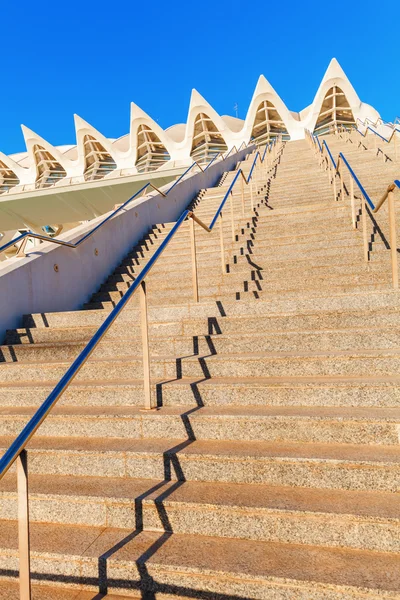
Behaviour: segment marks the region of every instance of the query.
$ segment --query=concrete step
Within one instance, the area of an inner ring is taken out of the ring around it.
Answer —
[[[269,332],[267,337],[264,332],[244,333],[246,327],[245,323],[236,323],[237,332],[208,334],[163,336],[157,335],[149,338],[151,355],[166,354],[174,356],[207,355],[207,353],[220,354],[247,352],[289,352],[297,350],[313,352],[343,350],[368,350],[373,347],[380,350],[399,347],[400,328],[370,328],[330,331],[306,331],[277,333]],[[9,362],[57,360],[72,359],[83,350],[91,336],[83,337],[84,331],[80,332],[82,340],[68,339],[68,328],[62,341],[54,342],[46,342],[14,344],[0,347],[0,362]],[[118,329],[118,333],[111,330],[113,335],[99,345],[96,351],[96,357],[130,356],[141,348],[141,337],[136,329],[129,337]],[[202,330],[206,329],[205,323]]]
[[[34,523],[32,527],[32,565],[36,580],[50,574],[56,583],[64,582],[61,572],[70,581],[76,582],[77,589],[98,591],[99,586],[108,587],[108,591],[135,597],[139,589],[148,594],[163,593],[192,598],[206,590],[208,598],[219,594],[222,588],[226,597],[267,598],[274,600],[283,600],[284,596],[311,598],[318,600],[347,600],[358,597],[371,598],[395,598],[399,582],[396,557],[389,554],[363,550],[341,549],[247,540],[231,540],[222,538],[148,532],[129,533],[127,529],[70,526]],[[15,522],[2,522],[0,544],[5,569],[15,572],[17,559],[17,530]],[[99,557],[104,570],[99,571]]]
[[[151,362],[151,373],[153,377],[165,378],[178,377],[254,377],[263,376],[275,377],[298,376],[330,376],[334,375],[349,376],[362,376],[370,374],[389,376],[398,374],[400,366],[400,347],[391,349],[366,349],[312,352],[308,351],[276,352],[254,352],[246,354],[221,354],[193,355],[180,358],[169,356],[153,356]],[[95,380],[99,378],[106,380],[113,379],[142,378],[142,358],[137,355],[108,358],[91,357],[78,374],[77,379]],[[0,370],[0,383],[6,383],[20,381],[43,381],[61,378],[69,366],[71,361],[52,361],[47,360],[40,362],[4,362]]]
[[[327,333],[345,330],[355,330],[365,332],[369,329],[381,328],[385,330],[389,328],[397,329],[400,325],[400,314],[395,307],[393,309],[364,311],[326,311],[321,314],[310,312],[289,317],[261,315],[254,317],[249,316],[197,318],[184,318],[180,321],[171,321],[163,323],[149,323],[149,338],[172,336],[218,335],[235,334],[241,332],[246,334],[266,332],[270,334],[313,332],[316,336],[321,330]],[[69,327],[23,328],[8,331],[5,341],[6,345],[20,344],[57,343],[67,341],[87,341],[93,336],[97,329],[96,324],[77,326],[73,324]],[[108,340],[116,339],[120,336],[130,339],[140,336],[140,323],[133,321],[128,328],[117,320],[103,339]]]
[[[69,437],[144,439],[151,438],[183,438],[187,435],[190,439],[205,440],[227,440],[295,442],[394,445],[399,443],[400,408],[296,407],[252,406],[226,407],[195,407],[191,408],[163,407],[155,411],[143,411],[138,407],[127,406],[109,407],[71,407],[60,404],[54,409],[40,429],[40,435],[46,437]],[[0,413],[0,436],[16,436],[35,412],[36,407],[3,407]]]
[[[113,594],[97,594],[96,592],[82,591],[75,587],[56,587],[50,586],[44,579],[38,584],[32,585],[32,600],[128,600],[128,596],[117,595]],[[20,600],[19,583],[9,580],[0,581],[0,600]],[[143,595],[130,595],[129,600],[133,598],[140,599]],[[159,597],[168,600],[167,596],[162,595]],[[176,596],[177,600],[184,597]]]
[[[218,301],[202,302],[198,303],[190,302],[174,306],[149,307],[149,321],[153,323],[164,323],[183,319],[236,317],[241,316],[252,317],[285,315],[289,319],[295,315],[324,313],[328,311],[341,313],[374,310],[383,312],[387,310],[391,312],[400,307],[400,297],[395,291],[391,290],[370,293],[363,292],[348,294],[339,294],[326,296],[306,297],[300,300],[295,298],[281,298],[265,302],[260,300],[255,303],[250,303],[226,301],[222,302]],[[39,328],[91,325],[98,325],[103,322],[108,314],[107,310],[93,310],[70,311],[59,313],[40,313],[24,316],[24,326]],[[140,314],[138,307],[125,308],[118,318],[120,323],[139,322]]]
[[[243,288],[243,282],[259,281],[262,288],[267,285],[270,290],[283,288],[287,286],[292,288],[294,284],[300,283],[308,287],[319,287],[319,282],[330,285],[329,279],[336,285],[346,285],[380,283],[391,283],[391,273],[389,269],[383,270],[376,264],[363,269],[346,270],[346,272],[337,273],[338,269],[331,271],[305,268],[304,272],[299,268],[297,272],[289,273],[286,281],[282,282],[282,272],[269,272],[267,268],[255,268],[262,266],[244,260],[235,266],[229,267],[229,272],[222,275],[221,262],[214,267],[198,269],[198,279],[204,293],[208,293],[207,290],[214,290],[213,287],[205,284],[208,279],[219,283],[222,293],[229,293],[229,287],[225,289],[226,284],[230,285],[230,290],[234,292],[237,287]],[[192,273],[185,270],[174,273],[170,282],[163,273],[151,274],[147,277],[149,294],[152,289],[152,285],[157,285],[157,290],[161,293],[170,289],[175,289],[178,281],[181,292],[188,288],[191,292],[193,288]],[[119,276],[115,276],[101,287],[99,292],[121,291],[125,293],[135,280],[133,275],[130,280],[119,280]]]
[[[93,477],[75,477],[30,475],[30,515],[32,522],[102,527],[135,528],[142,525],[144,530],[165,532],[165,528],[179,534],[204,535],[253,540],[369,550],[381,552],[398,552],[399,502],[398,495],[385,492],[356,492],[340,490],[305,489],[280,486],[194,482],[173,483],[154,480]],[[8,477],[0,483],[0,520],[17,520],[16,478]]]
[[[34,474],[50,475],[54,474],[87,476],[151,478],[155,479],[264,484],[314,488],[397,492],[400,472],[398,445],[373,445],[318,443],[201,440],[148,438],[144,439],[44,437],[37,435],[29,442],[30,472]],[[0,439],[0,448],[6,449],[14,439],[9,435]]]
[[[152,393],[154,405],[175,406],[183,406],[188,410],[194,406],[213,406],[217,407],[232,406],[309,406],[400,407],[400,395],[399,376],[395,376],[334,377],[298,377],[214,378],[210,379],[186,378],[165,380],[161,378],[152,380]],[[143,380],[130,378],[126,379],[86,381],[82,380],[72,383],[62,397],[62,406],[143,406]],[[1,402],[3,407],[36,406],[43,402],[55,386],[58,380],[46,380],[42,382],[13,382],[1,385]]]
[[[272,284],[252,277],[251,272],[246,280],[241,276],[236,278],[236,283],[233,276],[229,281],[225,278],[220,285],[205,287],[199,280],[199,296],[205,302],[218,301],[222,303],[229,302],[233,300],[259,301],[261,299],[272,302],[285,297],[288,301],[292,299],[305,300],[310,297],[314,298],[338,295],[350,295],[360,293],[389,292],[392,288],[391,280],[376,282],[367,278],[361,282],[353,281],[342,284],[330,283],[325,281],[315,280],[310,282],[310,287],[299,288],[296,282],[285,282]],[[193,302],[193,289],[191,285],[181,287],[179,295],[175,294],[173,288],[162,290],[148,287],[148,301],[150,306],[180,305]],[[84,306],[84,310],[101,309],[111,310],[116,305],[123,295],[124,291],[111,291],[94,294],[90,303]],[[135,294],[129,303],[132,308],[139,305],[139,295]]]

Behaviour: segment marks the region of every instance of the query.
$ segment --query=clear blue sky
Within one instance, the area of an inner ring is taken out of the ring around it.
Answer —
[[[25,124],[54,144],[75,143],[73,113],[77,113],[109,137],[117,137],[129,131],[129,103],[133,100],[164,127],[186,120],[191,89],[195,87],[221,114],[234,114],[233,105],[238,102],[240,118],[244,118],[259,74],[264,74],[291,109],[297,111],[310,104],[330,59],[336,56],[364,102],[374,105],[386,120],[400,115],[400,77],[394,78],[400,63],[400,46],[394,18],[398,11],[398,0],[354,0],[348,4],[317,1],[273,1],[203,0],[199,2],[143,2],[138,0],[45,2],[22,1],[6,4],[2,10],[2,67],[0,149],[6,153],[25,150],[20,125]]]

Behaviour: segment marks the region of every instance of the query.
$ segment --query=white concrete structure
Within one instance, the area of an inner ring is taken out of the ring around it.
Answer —
[[[44,225],[74,223],[93,218],[111,209],[114,204],[125,200],[150,179],[158,186],[173,179],[195,160],[205,165],[216,153],[226,151],[252,140],[261,145],[280,134],[284,139],[296,140],[304,137],[306,129],[323,134],[331,125],[356,123],[357,119],[379,120],[379,113],[369,105],[362,103],[336,59],[332,59],[312,104],[299,113],[291,112],[264,76],[260,76],[245,119],[219,115],[197,91],[193,90],[186,124],[178,124],[164,130],[139,107],[131,103],[130,132],[118,139],[108,139],[80,117],[75,116],[76,145],[55,147],[26,127],[22,126],[27,152],[7,156],[0,152],[0,232],[22,228],[41,229]]]
[[[40,251],[32,252],[25,258],[17,258],[4,262],[0,270],[1,283],[0,290],[0,339],[4,336],[6,329],[20,325],[21,315],[35,312],[72,310],[76,309],[89,299],[94,289],[98,288],[104,280],[105,274],[112,271],[126,255],[132,247],[155,223],[174,221],[187,206],[189,200],[194,198],[199,190],[215,185],[224,172],[234,169],[237,162],[245,159],[250,150],[246,148],[220,161],[215,161],[207,171],[188,175],[179,182],[167,198],[152,190],[149,194],[137,198],[121,212],[117,213],[86,242],[77,249],[73,249],[48,242],[41,244]],[[62,235],[63,241],[76,242],[102,221],[104,217],[99,217],[91,222],[81,225]],[[162,190],[167,191],[169,185]]]

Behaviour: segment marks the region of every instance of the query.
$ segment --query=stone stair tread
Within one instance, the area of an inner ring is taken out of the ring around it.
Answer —
[[[101,594],[92,591],[80,590],[76,588],[53,587],[43,583],[44,584],[32,585],[32,600],[133,600],[142,598],[142,595],[135,595],[125,596],[110,594]],[[10,581],[0,582],[0,600],[20,600],[19,584]],[[178,595],[175,599],[179,600]],[[167,600],[165,596],[163,597]]]
[[[400,446],[400,296],[391,283],[387,220],[386,205],[371,238],[371,262],[364,263],[361,223],[352,231],[349,197],[334,202],[332,186],[304,140],[285,144],[273,166],[257,170],[258,187],[252,195],[256,212],[250,213],[250,188],[244,188],[245,214],[239,191],[232,196],[235,230],[232,237],[229,202],[222,228],[228,274],[221,274],[219,238],[197,227],[200,303],[192,301],[189,221],[185,222],[149,278],[151,396],[160,408],[144,411],[138,295],[126,308],[115,326],[28,445],[32,526],[33,600],[85,600],[135,598],[249,598],[338,600],[399,598],[400,557],[398,553]],[[112,274],[108,273],[79,311],[25,315],[22,328],[12,330],[1,347],[0,422],[0,448],[6,449],[121,297],[175,224],[156,224],[134,245]],[[16,476],[14,467],[0,483],[0,561],[13,579],[17,565]],[[372,198],[380,195],[395,169],[380,162],[373,152],[351,149],[351,162]],[[201,190],[191,204],[197,216],[208,224],[236,174],[230,171],[212,188]],[[0,577],[0,599],[17,600],[14,582],[6,590]],[[341,139],[326,137],[334,153],[350,151]],[[109,578],[108,595],[98,593],[100,568]],[[255,154],[240,163],[248,174]]]
[[[241,580],[245,588],[255,582],[260,584],[303,585],[312,584],[316,589],[337,587],[341,591],[365,593],[375,592],[383,594],[398,591],[400,585],[398,563],[398,556],[382,552],[330,548],[273,542],[251,541],[155,532],[145,532],[106,528],[67,526],[33,523],[31,530],[31,546],[33,554],[56,556],[68,561],[69,557],[81,557],[85,562],[95,564],[102,555],[110,568],[114,565],[121,568],[125,565],[129,568],[121,573],[129,576],[124,585],[131,587],[136,575],[132,569],[133,565],[146,565],[146,569],[156,569],[160,579],[165,575],[184,577],[186,582],[191,576],[196,579],[203,574],[208,580],[214,578],[221,584],[227,577]],[[0,529],[0,548],[6,553],[17,549],[17,524],[13,522],[2,522]],[[173,591],[185,594],[184,586]]]
[[[384,384],[395,385],[400,385],[400,375],[373,375],[369,377],[365,375],[336,375],[294,376],[273,376],[263,377],[259,376],[243,377],[216,377],[199,379],[195,377],[184,377],[167,380],[160,378],[152,378],[152,384],[162,384],[170,386],[185,386],[193,384],[202,386],[237,385],[256,386],[265,385],[284,386],[288,385],[292,386],[317,385],[325,384],[327,385],[336,384],[351,385],[349,384],[380,385]],[[82,379],[71,382],[70,386],[78,388],[102,386],[100,387],[128,386],[143,385],[142,379],[125,379],[103,380],[99,378],[94,381]],[[58,380],[37,381],[33,382],[21,380],[22,381],[8,381],[0,383],[0,389],[16,389],[29,387],[38,388],[47,388],[51,391],[58,382]]]
[[[236,302],[224,300],[222,307],[225,314],[236,312],[231,309],[239,308],[239,310],[253,314],[257,314],[265,307],[264,314],[268,313],[271,316],[278,314],[290,314],[284,309],[280,309],[280,312],[275,312],[273,307],[269,301],[265,301],[259,299],[256,306],[247,307],[239,304]],[[369,300],[374,299],[378,300],[387,298],[396,301],[396,305],[400,307],[400,300],[395,292],[388,290],[379,290],[372,292],[363,290],[338,294],[334,298],[343,299],[347,299],[349,296],[362,298],[364,297]],[[199,305],[191,301],[182,304],[158,306],[153,308],[149,306],[149,319],[152,323],[152,318],[161,309],[167,309],[176,321],[176,314],[182,309],[192,308],[195,315],[196,309]],[[30,316],[42,321],[45,327],[49,326],[46,322],[48,317],[53,316],[57,316],[61,313],[48,312],[46,313],[32,313]],[[218,306],[218,301],[202,301],[199,306],[215,311]],[[110,311],[106,309],[95,309],[91,308],[88,312],[101,316],[106,317]],[[77,316],[84,315],[85,311],[79,310],[74,311],[66,311],[61,314],[64,316]],[[286,304],[294,305],[292,310],[298,310],[302,308],[297,305],[298,300],[290,299]],[[136,306],[128,307],[124,311],[136,311],[139,315],[139,308]],[[311,311],[308,307],[308,312],[319,312],[315,308]],[[367,310],[369,307],[367,303],[362,309]],[[220,307],[218,311],[221,317],[222,316]],[[335,310],[334,306],[328,310]],[[158,320],[153,322],[166,322]],[[308,296],[307,300],[312,299]]]
[[[194,505],[208,505],[216,508],[224,506],[251,510],[276,511],[315,514],[350,515],[359,518],[400,521],[400,495],[389,492],[367,491],[331,490],[312,488],[295,488],[287,486],[275,486],[264,484],[246,484],[192,481],[177,482],[148,479],[140,479],[54,475],[50,477],[31,473],[29,481],[30,492],[33,496],[74,498],[78,499],[87,498],[114,499],[126,502],[139,499],[143,502],[155,502],[167,505],[172,503]],[[9,476],[0,481],[0,493],[16,493],[16,478]]]
[[[396,357],[400,355],[400,346],[399,348],[371,349],[366,349],[319,351],[268,351],[264,352],[216,354],[193,354],[182,357],[175,357],[170,355],[154,354],[152,356],[153,361],[163,361],[181,359],[179,360],[190,361],[204,359],[216,361],[234,360],[255,360],[263,358],[276,360],[289,358],[308,359],[318,358],[323,359],[327,359],[335,357],[360,358],[371,358]],[[2,369],[8,368],[12,369],[20,366],[39,365],[43,368],[50,367],[57,365],[70,365],[70,361],[56,360],[50,360],[46,359],[45,361],[26,361],[6,362],[1,365]],[[121,356],[116,355],[112,359],[91,357],[87,363],[106,363],[111,361],[122,363],[142,360],[140,353],[131,355]]]
[[[387,464],[394,467],[400,463],[399,445],[369,445],[298,442],[287,442],[203,440],[153,438],[133,439],[126,438],[50,437],[36,435],[30,441],[27,448],[34,451],[39,450],[47,451],[120,452],[135,453],[153,455],[173,455],[199,457],[215,456],[229,459],[246,457],[257,459],[266,458],[288,460],[300,460],[344,462],[358,464]],[[0,448],[7,448],[14,439],[10,436],[0,436]]]
[[[163,418],[163,416],[182,416],[192,419],[208,417],[216,419],[235,418],[254,419],[263,418],[328,419],[358,421],[373,421],[400,422],[400,408],[390,407],[335,407],[283,406],[253,405],[239,406],[189,406],[185,407],[179,406],[163,406],[151,411],[147,411],[137,406],[71,406],[59,404],[54,407],[49,417],[53,416],[100,417],[126,418],[130,417],[153,418]],[[0,416],[30,416],[38,409],[34,406],[12,407],[0,406]]]
[[[366,323],[364,327],[348,327],[322,328],[317,330],[313,329],[272,330],[267,334],[271,338],[278,338],[281,336],[286,336],[290,337],[301,336],[305,338],[308,336],[322,337],[328,334],[368,334],[372,332],[377,333],[400,333],[400,320],[398,325],[371,325]],[[193,340],[193,338],[209,338],[214,340],[245,339],[264,338],[266,333],[253,331],[247,332],[238,328],[237,332],[223,332],[219,333],[215,332],[199,333],[195,335],[187,333],[166,334],[162,332],[156,336],[159,341],[172,339]],[[95,326],[86,326],[87,333],[87,337],[83,337],[78,340],[70,340],[66,339],[51,341],[36,342],[29,339],[26,329],[18,329],[14,331],[28,337],[27,341],[19,343],[15,342],[0,345],[0,350],[13,346],[38,349],[42,348],[63,347],[67,344],[70,346],[80,346],[89,341],[96,330]],[[139,330],[135,330],[131,336],[118,335],[118,338],[106,338],[102,343],[124,342],[131,343],[142,339]],[[51,327],[52,331],[61,331],[70,332],[72,328],[73,330],[85,330],[85,327],[79,328],[75,327],[67,328]],[[241,317],[232,317],[240,323]],[[35,328],[30,331],[36,332]],[[209,325],[205,322],[205,326]],[[265,317],[268,319],[272,317]]]

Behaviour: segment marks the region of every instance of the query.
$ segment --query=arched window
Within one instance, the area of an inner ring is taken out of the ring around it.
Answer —
[[[36,187],[41,188],[50,187],[66,176],[66,172],[63,168],[49,152],[39,145],[34,145],[33,149],[37,172]]]
[[[151,128],[145,125],[140,125],[137,132],[137,151],[136,166],[139,172],[149,172],[154,171],[170,160],[170,156],[167,150],[158,137],[151,129]]]
[[[269,101],[264,100],[258,107],[255,118],[251,138],[259,145],[264,145],[275,138],[279,135],[282,135],[282,139],[289,140],[290,136],[284,123],[280,115],[273,104]]]
[[[355,124],[355,120],[348,101],[342,89],[335,85],[329,89],[325,97],[314,129],[314,133],[321,134],[328,133],[332,125],[337,129],[337,125]]]
[[[196,118],[194,125],[193,139],[191,153],[191,158],[201,164],[205,164],[211,161],[214,156],[221,152],[225,152],[228,148],[222,136],[213,122],[206,114],[200,113]]]
[[[117,166],[113,159],[101,144],[91,135],[85,135],[83,141],[85,157],[85,168],[84,177],[86,181],[98,180],[103,178],[108,174],[114,170]]]
[[[4,163],[0,160],[0,194],[4,193],[8,191],[12,188],[19,184],[19,180],[15,173]]]

